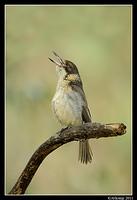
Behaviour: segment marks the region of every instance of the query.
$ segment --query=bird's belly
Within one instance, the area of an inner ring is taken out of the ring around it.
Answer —
[[[68,93],[65,92],[61,90],[60,92],[56,92],[52,101],[52,106],[53,112],[56,118],[62,126],[74,126],[81,125],[83,123],[82,120],[82,101],[80,95],[76,92],[72,91]]]

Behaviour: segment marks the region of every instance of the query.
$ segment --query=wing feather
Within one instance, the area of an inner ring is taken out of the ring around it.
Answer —
[[[83,89],[82,82],[80,81],[76,81],[74,82],[70,82],[70,84],[72,88],[72,90],[79,93],[81,97],[83,104],[82,112],[82,116],[83,122],[91,122],[91,116],[90,111],[89,111],[87,102],[85,94]]]

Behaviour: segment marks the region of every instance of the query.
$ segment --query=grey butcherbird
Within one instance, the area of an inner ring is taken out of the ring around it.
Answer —
[[[56,92],[52,100],[52,106],[53,112],[55,116],[59,123],[63,126],[78,126],[88,122],[89,124],[91,121],[91,117],[90,112],[88,108],[87,102],[83,88],[82,81],[78,70],[75,64],[70,61],[66,60],[64,60],[53,51],[54,55],[56,56],[59,61],[59,63],[49,58],[52,62],[56,64],[56,70],[58,74],[59,78],[57,85]],[[92,161],[92,157],[93,155],[87,139],[79,141],[79,154],[78,159],[83,163],[87,164],[87,163]]]

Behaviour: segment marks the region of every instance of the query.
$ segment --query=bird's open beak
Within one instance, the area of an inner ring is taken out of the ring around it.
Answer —
[[[58,59],[60,63],[59,63],[55,61],[50,58],[48,59],[50,60],[54,63],[60,67],[65,65],[62,58],[59,56],[53,51],[51,52],[53,52],[56,57],[57,55],[57,59]]]

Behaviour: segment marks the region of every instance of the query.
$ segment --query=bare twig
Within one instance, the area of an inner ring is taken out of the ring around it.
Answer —
[[[40,165],[46,156],[59,147],[64,144],[73,141],[83,139],[97,138],[106,137],[118,136],[122,135],[126,133],[126,126],[122,123],[114,123],[101,125],[100,123],[87,123],[81,126],[76,126],[70,127],[63,129],[55,134],[46,141],[35,151],[16,183],[9,193],[10,194],[24,194],[29,184],[37,170]]]

